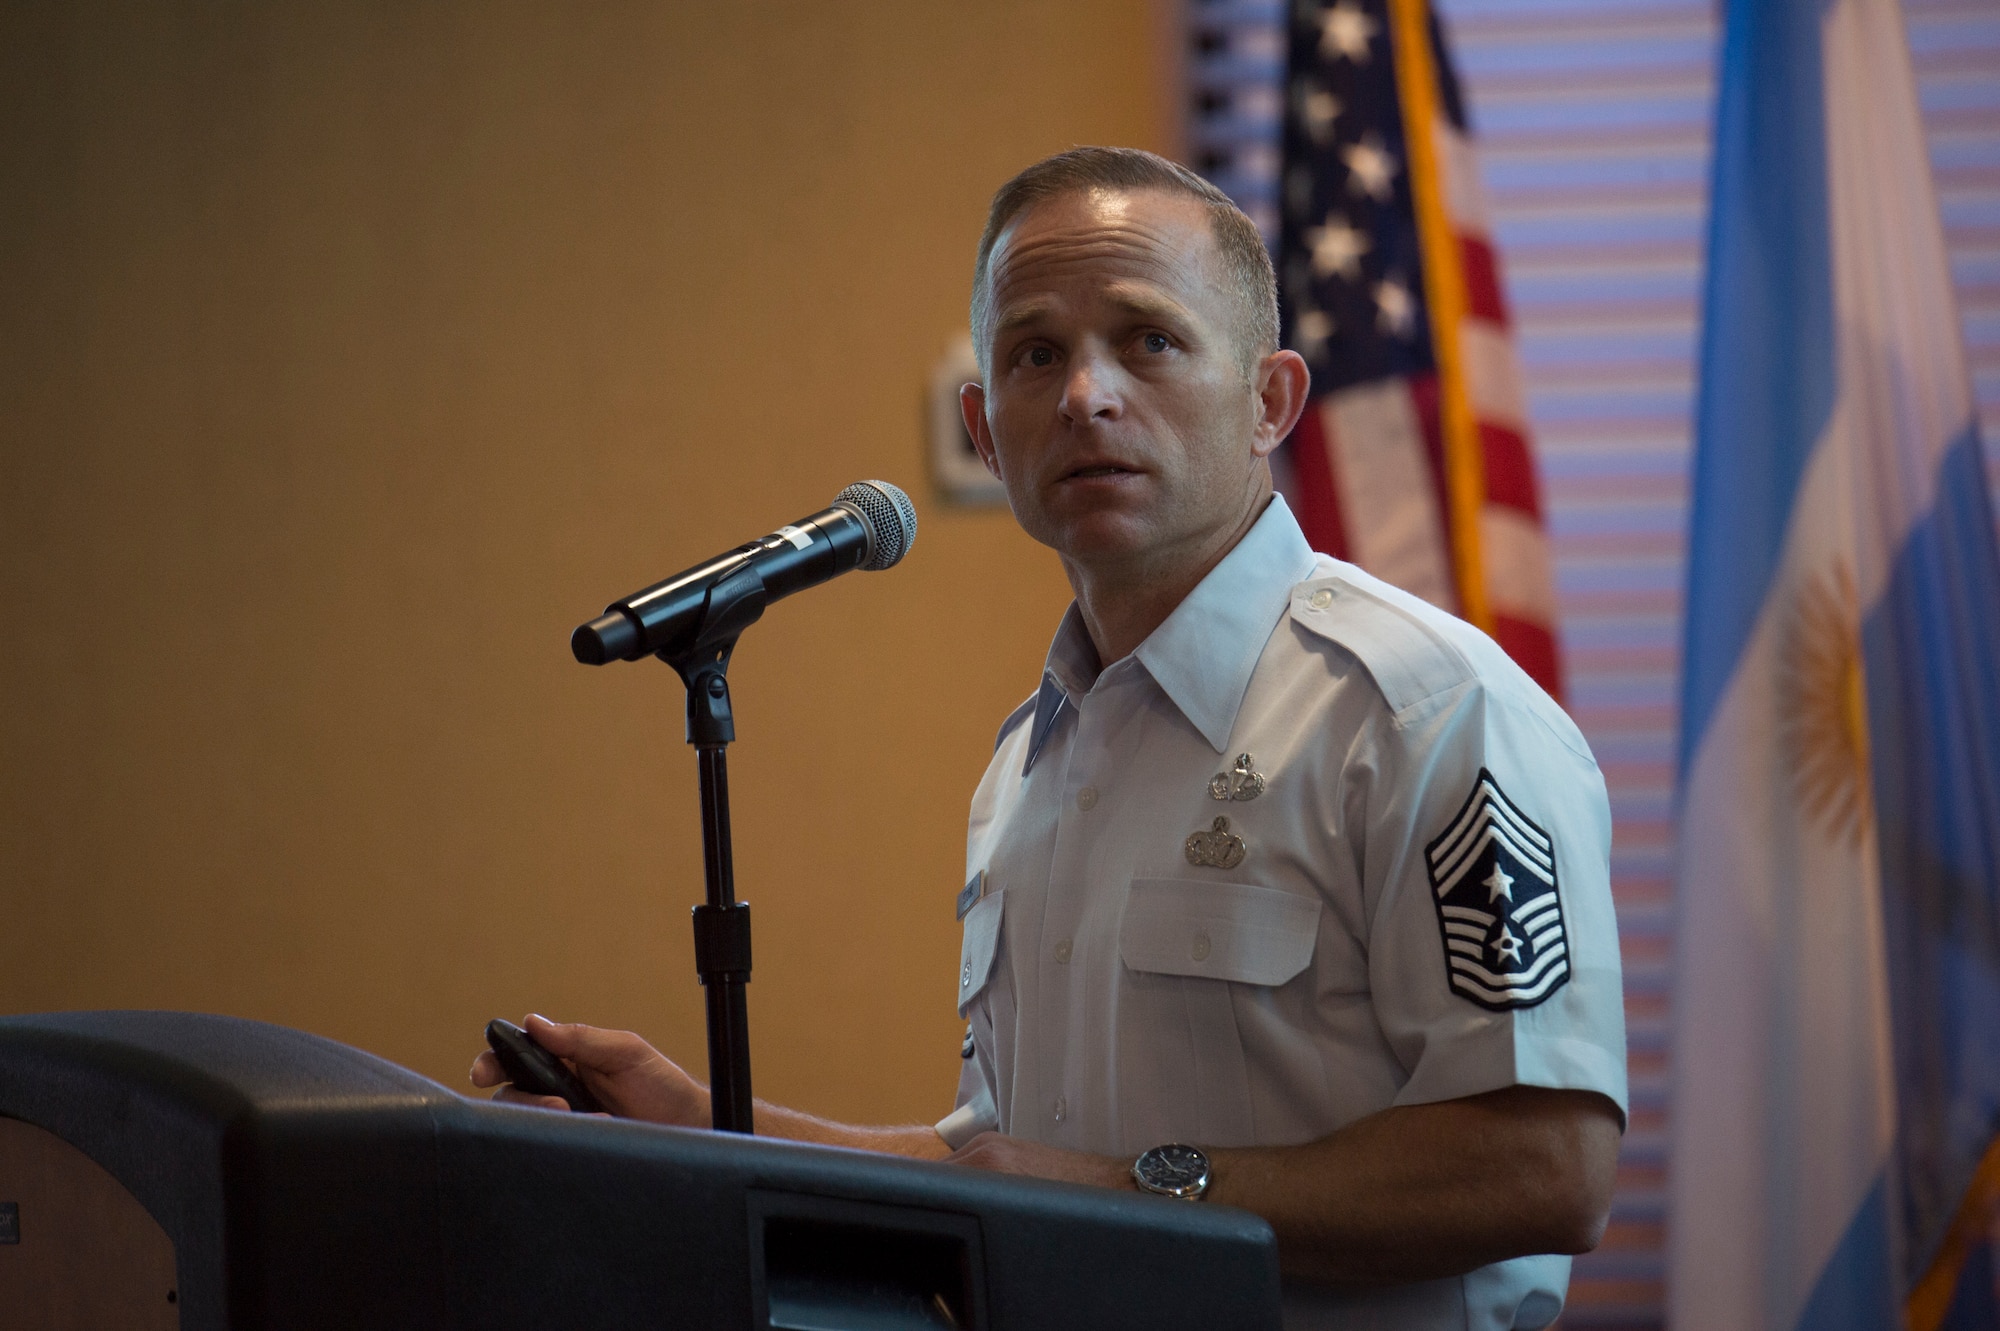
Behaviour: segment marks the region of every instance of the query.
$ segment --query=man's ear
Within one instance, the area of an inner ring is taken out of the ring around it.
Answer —
[[[1255,382],[1260,412],[1253,438],[1253,455],[1267,458],[1288,436],[1304,411],[1310,386],[1310,372],[1303,358],[1294,351],[1280,350],[1262,358],[1257,367]]]
[[[960,405],[965,428],[986,468],[996,479],[1002,479],[989,424],[985,414],[985,396],[983,385],[979,383],[966,383],[960,389]]]

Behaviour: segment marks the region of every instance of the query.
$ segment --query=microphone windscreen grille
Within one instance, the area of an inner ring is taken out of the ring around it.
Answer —
[[[839,493],[835,502],[848,505],[859,512],[873,534],[872,556],[860,567],[865,571],[878,571],[894,565],[907,553],[914,541],[917,519],[913,504],[902,489],[886,481],[872,480],[852,484]]]

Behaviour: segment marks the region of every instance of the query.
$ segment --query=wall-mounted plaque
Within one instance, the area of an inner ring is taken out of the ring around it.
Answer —
[[[963,423],[959,400],[960,386],[981,379],[969,334],[960,334],[939,359],[931,375],[929,395],[929,448],[932,479],[939,494],[949,502],[965,505],[1005,505],[1006,498],[1003,485],[986,470]]]

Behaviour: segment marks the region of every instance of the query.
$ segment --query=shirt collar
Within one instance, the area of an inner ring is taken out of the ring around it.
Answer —
[[[1096,653],[1076,602],[1072,602],[1068,608],[1048,652],[1041,684],[1037,695],[1023,777],[1030,771],[1045,741],[1066,708],[1073,707],[1072,698],[1088,691],[1099,672]]]
[[[1134,655],[1217,753],[1223,752],[1251,677],[1274,627],[1287,607],[1292,587],[1310,575],[1316,558],[1282,496],[1276,496],[1246,535],[1138,648]]]
[[[1272,630],[1287,605],[1292,586],[1310,576],[1315,556],[1282,496],[1275,495],[1255,524],[1132,655],[1218,753],[1223,752],[1251,677]],[[1072,602],[1050,647],[1037,700],[1024,777],[1065,708],[1094,684],[1100,667],[1078,607]]]

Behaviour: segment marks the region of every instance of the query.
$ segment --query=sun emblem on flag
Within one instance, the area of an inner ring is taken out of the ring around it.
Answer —
[[[1871,784],[1868,773],[1869,744],[1859,630],[1858,600],[1852,575],[1843,564],[1804,582],[1783,624],[1778,725],[1799,802],[1816,824],[1851,846],[1857,844],[1872,822]]]

